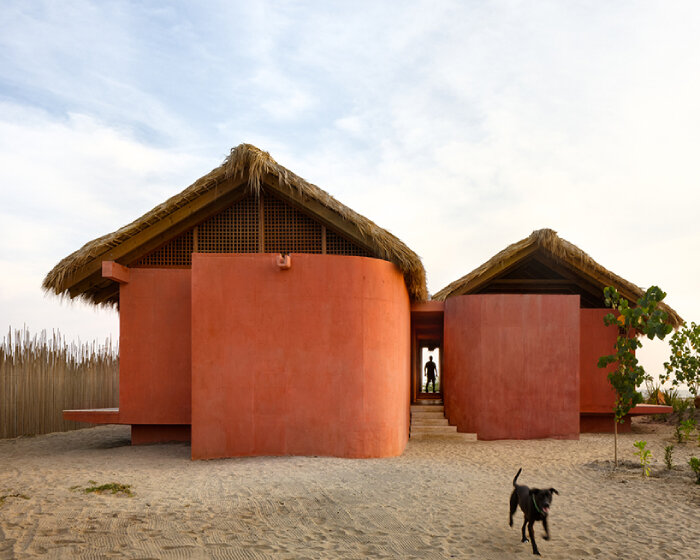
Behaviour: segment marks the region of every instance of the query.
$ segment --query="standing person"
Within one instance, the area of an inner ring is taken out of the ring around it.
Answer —
[[[433,357],[429,355],[429,361],[425,365],[424,369],[427,376],[426,393],[429,392],[428,388],[432,380],[433,388],[433,393],[437,392],[436,391],[436,373],[437,369],[436,365],[433,361]]]

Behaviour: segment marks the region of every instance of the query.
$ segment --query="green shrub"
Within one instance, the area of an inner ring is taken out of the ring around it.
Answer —
[[[677,405],[677,401],[679,400],[678,390],[672,388],[666,389],[661,391],[661,394],[666,405],[672,406],[675,413]]]
[[[656,405],[661,404],[660,400],[663,400],[663,395],[662,388],[660,383],[655,383],[653,378],[650,375],[645,381],[647,395],[644,401],[648,404],[652,404]]]
[[[697,479],[696,480],[696,484],[700,484],[700,460],[696,457],[691,457],[689,461],[689,465],[696,475]]]
[[[672,457],[674,446],[675,445],[669,445],[665,447],[665,455],[664,459],[666,466],[667,470],[672,470],[673,468]]]
[[[646,449],[647,442],[642,440],[635,442],[633,445],[639,450],[633,453],[639,457],[641,466],[643,471],[643,477],[648,477],[650,474],[650,469],[649,465],[651,461],[652,455],[651,451],[648,449]]]
[[[690,399],[685,399],[679,397],[675,399],[673,406],[672,404],[675,413],[682,417],[687,410],[689,409],[692,402]]]
[[[690,438],[692,433],[695,429],[697,425],[697,421],[693,418],[689,418],[684,420],[679,423],[679,428],[683,441],[688,441]]]
[[[680,424],[677,424],[675,428],[675,436],[678,444],[679,443],[683,443],[683,432]]]

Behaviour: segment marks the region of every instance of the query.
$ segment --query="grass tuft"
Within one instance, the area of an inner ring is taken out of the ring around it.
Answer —
[[[101,494],[109,491],[112,494],[123,494],[132,497],[133,493],[131,489],[131,485],[118,483],[114,482],[101,485],[97,485],[94,481],[88,481],[93,484],[93,486],[87,487],[82,491],[85,493],[94,493]]]
[[[7,498],[19,498],[27,500],[29,499],[29,496],[25,495],[26,494],[14,493],[16,494],[12,494],[0,495],[0,506],[1,508],[4,504]]]

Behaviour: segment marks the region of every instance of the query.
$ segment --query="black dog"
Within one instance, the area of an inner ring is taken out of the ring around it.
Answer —
[[[547,519],[552,500],[553,494],[558,494],[557,489],[551,488],[545,490],[539,489],[531,489],[526,486],[515,484],[522,470],[521,467],[513,480],[514,489],[510,498],[510,508],[509,525],[513,527],[513,515],[519,505],[524,514],[524,522],[522,526],[522,542],[527,544],[528,540],[525,534],[525,526],[527,525],[530,538],[532,545],[533,554],[540,555],[539,551],[536,544],[533,526],[535,521],[542,521],[545,531],[545,541],[550,539]]]

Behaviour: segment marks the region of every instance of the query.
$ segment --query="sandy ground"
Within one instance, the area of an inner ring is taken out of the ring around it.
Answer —
[[[692,455],[700,456],[697,442],[676,445],[674,472],[664,470],[663,448],[673,440],[670,426],[639,422],[633,434],[620,436],[621,459],[633,461],[633,441],[646,439],[654,455],[652,479],[641,479],[641,469],[627,464],[613,474],[607,462],[612,458],[612,435],[583,435],[579,441],[538,440],[534,441],[464,442],[447,439],[410,441],[402,457],[376,460],[354,460],[308,457],[249,458],[192,462],[187,444],[170,444],[130,447],[128,427],[108,426],[35,437],[0,441],[0,496],[7,496],[0,506],[0,558],[294,558],[532,558],[530,545],[520,543],[520,512],[512,529],[508,525],[508,506],[512,478],[522,465],[522,484],[558,488],[550,515],[551,541],[544,541],[540,523],[535,529],[540,550],[547,558],[700,559],[700,485],[695,485],[687,460]],[[133,496],[85,493],[83,488],[113,482],[132,485]]]

